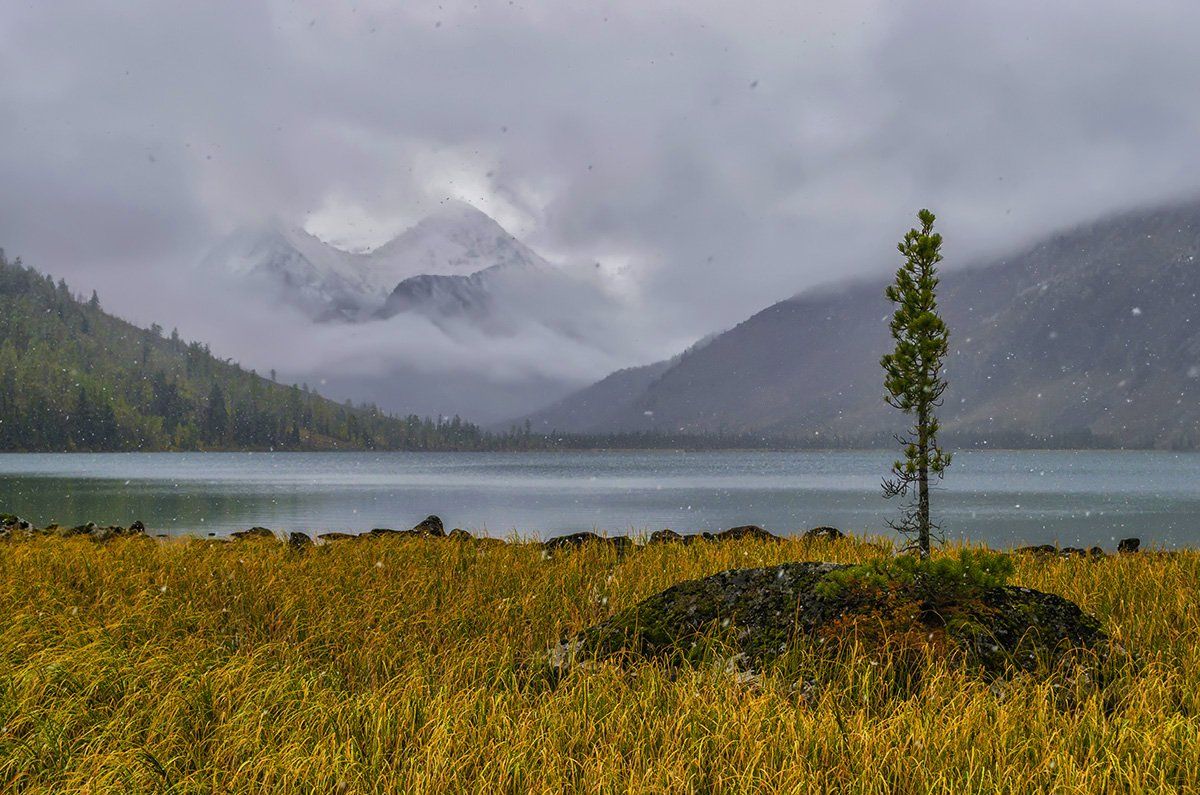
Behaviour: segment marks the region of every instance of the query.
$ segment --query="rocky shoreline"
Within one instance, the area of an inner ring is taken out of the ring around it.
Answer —
[[[442,518],[431,514],[409,529],[375,528],[362,533],[328,532],[312,535],[296,531],[281,534],[269,528],[256,526],[223,536],[209,532],[205,538],[215,541],[245,541],[250,540],[281,541],[294,548],[305,548],[342,542],[352,542],[389,537],[415,537],[497,545],[512,543],[503,539],[474,535],[458,527],[446,532]],[[743,525],[716,532],[682,534],[670,529],[657,530],[641,540],[628,535],[609,536],[587,531],[552,537],[544,541],[518,542],[539,544],[544,551],[551,554],[592,545],[609,547],[622,554],[644,547],[665,544],[718,543],[750,539],[769,542],[783,542],[790,538],[774,534],[757,525]],[[135,521],[128,526],[98,525],[93,522],[72,526],[49,525],[40,528],[14,514],[0,514],[0,542],[38,536],[50,536],[62,538],[83,537],[102,543],[118,538],[139,537],[170,538],[166,533],[151,534],[143,522]],[[1111,555],[1098,545],[1087,549],[1044,544],[1014,548],[1011,553],[1042,558],[1061,558],[1084,557],[1098,559]],[[791,537],[806,541],[837,541],[847,537],[840,529],[829,526],[818,526]],[[1130,554],[1139,552],[1141,539],[1134,537],[1120,540],[1115,554]]]

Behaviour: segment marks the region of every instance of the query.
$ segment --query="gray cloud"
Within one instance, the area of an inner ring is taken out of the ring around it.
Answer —
[[[86,290],[96,286],[110,307],[132,318],[172,323],[251,364],[291,366],[286,334],[273,335],[237,322],[253,310],[215,298],[199,307],[185,281],[203,246],[235,225],[269,215],[304,223],[346,246],[378,243],[451,194],[476,203],[553,260],[600,263],[642,322],[613,356],[589,363],[567,355],[572,377],[586,378],[590,370],[649,359],[809,286],[892,267],[892,245],[919,206],[932,206],[942,217],[952,265],[1103,212],[1200,191],[1200,54],[1192,40],[1200,25],[1200,6],[1188,0],[974,3],[944,1],[732,4],[719,2],[482,4],[229,2],[102,4],[66,1],[0,8],[0,245]],[[373,366],[392,349],[373,337],[341,360]],[[521,338],[491,359],[519,368]],[[555,360],[530,337],[538,362]]]

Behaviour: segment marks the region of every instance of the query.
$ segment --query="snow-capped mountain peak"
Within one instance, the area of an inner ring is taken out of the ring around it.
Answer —
[[[496,221],[470,204],[454,201],[446,204],[394,239],[367,255],[368,267],[374,278],[389,292],[403,280],[421,275],[467,276],[492,267],[545,267],[548,263],[501,227]]]
[[[212,249],[202,262],[202,267],[216,275],[268,291],[279,300],[296,306],[314,317],[352,317],[361,312],[364,297],[374,289],[357,256],[330,246],[298,227],[274,221],[237,230]]]
[[[204,260],[205,267],[224,276],[265,286],[280,299],[319,319],[364,319],[377,311],[400,283],[418,276],[467,276],[491,269],[535,269],[552,267],[483,212],[464,202],[449,202],[380,248],[365,254],[344,251],[326,243],[298,227],[275,222],[239,229],[214,248]]]
[[[582,263],[550,264],[476,207],[450,202],[381,247],[366,253],[343,251],[298,228],[274,223],[238,231],[216,246],[205,260],[208,278],[230,281],[231,293],[281,309],[279,327],[286,328],[290,356],[298,357],[288,376],[294,380],[319,380],[328,389],[396,411],[464,412],[485,421],[526,413],[613,369],[630,364],[631,350],[649,335],[638,330],[654,316],[629,312]],[[311,323],[288,316],[295,307],[306,315]]]

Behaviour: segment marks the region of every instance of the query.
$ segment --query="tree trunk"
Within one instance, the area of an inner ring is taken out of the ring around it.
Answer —
[[[929,442],[927,433],[929,407],[923,402],[919,406],[918,417],[918,545],[921,558],[926,559],[930,556],[931,546],[930,533],[929,489],[928,468],[928,450]]]

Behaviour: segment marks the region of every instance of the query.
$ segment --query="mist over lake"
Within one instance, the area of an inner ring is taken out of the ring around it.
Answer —
[[[0,503],[37,523],[125,523],[141,518],[153,532],[207,534],[263,525],[281,531],[364,531],[376,527],[408,527],[430,512],[442,516],[448,526],[501,537],[514,533],[544,537],[592,528],[612,534],[671,528],[688,533],[754,522],[782,535],[827,523],[854,533],[883,533],[895,507],[880,496],[879,482],[892,458],[888,452],[724,452],[432,453],[302,453],[0,454]],[[1005,451],[959,453],[938,494],[939,513],[947,536],[1003,546],[1024,543],[1112,546],[1114,539],[1137,534],[1153,545],[1193,545],[1200,542],[1200,455],[1168,452]]]

